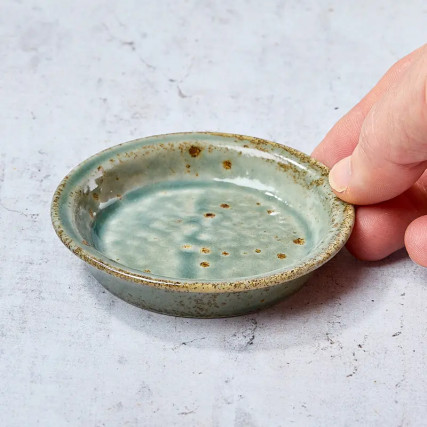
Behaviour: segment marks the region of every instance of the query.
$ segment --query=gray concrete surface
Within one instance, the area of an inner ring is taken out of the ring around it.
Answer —
[[[310,153],[331,125],[362,97],[392,63],[427,40],[427,9],[425,1],[392,2],[374,1],[164,1],[2,0],[0,4],[0,420],[1,426],[290,426],[426,426],[427,413],[426,345],[427,271],[413,264],[402,251],[379,263],[358,262],[344,251],[319,271],[301,292],[272,309],[251,316],[221,320],[192,320],[168,317],[139,310],[111,296],[89,276],[82,263],[62,246],[50,226],[49,207],[52,193],[61,178],[79,161],[110,145],[146,135],[186,130],[216,130],[270,138]]]

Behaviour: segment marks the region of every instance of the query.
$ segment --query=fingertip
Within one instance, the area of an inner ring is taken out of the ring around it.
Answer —
[[[328,167],[332,167],[333,163],[333,159],[332,161],[330,157],[331,157],[330,152],[325,145],[323,141],[312,151],[311,156],[315,159]]]
[[[387,222],[383,223],[378,216],[378,212],[368,207],[359,207],[357,210],[356,220],[353,232],[347,244],[347,249],[358,259],[366,261],[376,261],[384,258],[403,246],[403,229],[397,236],[397,231]]]
[[[341,196],[347,189],[350,182],[351,176],[351,157],[345,157],[335,164],[331,170],[329,176],[329,182],[333,190]]]
[[[417,213],[412,208],[405,194],[394,200],[375,205],[357,207],[355,223],[352,234],[347,244],[347,248],[356,258],[366,261],[376,261],[384,258],[403,247],[405,232],[408,226],[415,217]]]
[[[412,260],[423,267],[427,267],[427,216],[421,216],[410,223],[406,230],[404,238],[405,245],[407,249],[409,255]]]

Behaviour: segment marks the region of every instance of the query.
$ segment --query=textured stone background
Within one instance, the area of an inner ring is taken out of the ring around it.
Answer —
[[[219,130],[270,138],[310,153],[331,125],[360,98],[392,63],[427,40],[427,7],[423,0],[403,2],[375,1],[167,1],[1,0],[0,7],[0,421],[3,426],[118,426],[285,426],[376,425],[399,426],[425,425],[427,414],[426,344],[427,270],[414,265],[403,251],[380,263],[360,263],[344,251],[318,272],[302,291],[272,309],[251,316],[221,320],[192,320],[168,317],[139,310],[109,295],[88,275],[82,263],[62,246],[50,226],[49,209],[51,196],[60,179],[79,161],[110,145],[146,135],[187,130]]]

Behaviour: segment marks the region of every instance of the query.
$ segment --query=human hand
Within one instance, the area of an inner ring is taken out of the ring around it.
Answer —
[[[427,44],[396,63],[367,95],[334,126],[313,152],[313,157],[332,168],[329,179],[336,195],[346,201],[357,205],[355,226],[347,247],[357,258],[368,260],[382,259],[405,245],[410,257],[420,265],[427,267]]]

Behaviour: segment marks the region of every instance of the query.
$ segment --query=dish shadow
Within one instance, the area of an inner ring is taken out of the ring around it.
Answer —
[[[131,305],[117,298],[104,289],[87,271],[90,281],[89,289],[97,300],[104,300],[112,315],[133,329],[162,341],[166,350],[181,351],[187,347],[200,348],[214,348],[218,350],[240,352],[293,347],[320,340],[326,341],[369,316],[369,313],[377,308],[391,284],[381,280],[383,269],[406,261],[406,252],[402,250],[380,262],[363,262],[357,260],[343,249],[337,256],[315,272],[305,286],[287,299],[268,309],[240,317],[217,319],[202,319],[180,318],[150,312]]]

